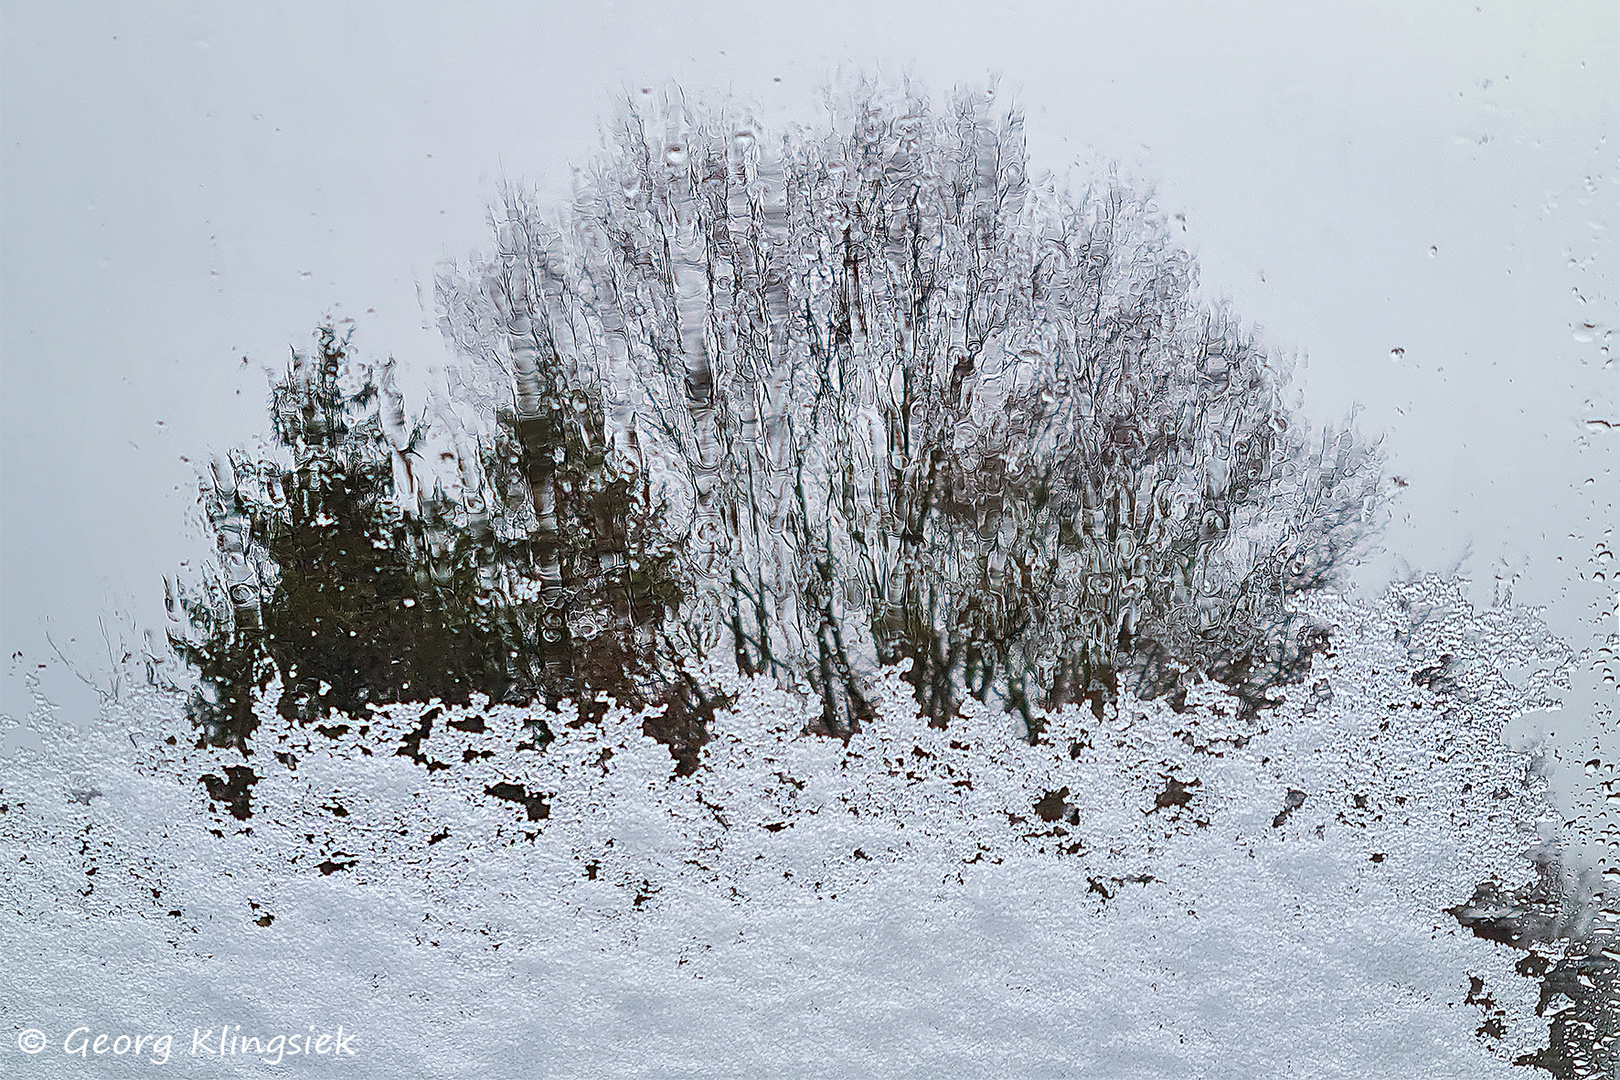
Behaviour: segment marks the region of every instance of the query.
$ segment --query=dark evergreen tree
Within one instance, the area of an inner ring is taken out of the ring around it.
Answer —
[[[459,462],[453,494],[423,466],[421,448],[433,435],[426,425],[407,426],[391,373],[354,360],[347,334],[328,324],[317,331],[317,349],[297,355],[270,395],[273,456],[254,464],[239,452],[216,466],[203,494],[206,521],[220,553],[201,584],[170,593],[185,626],[171,636],[180,654],[199,669],[193,713],[213,741],[245,747],[254,727],[253,698],[279,674],[283,715],[315,721],[334,710],[357,717],[368,702],[435,699],[462,704],[475,692],[512,702],[580,700],[589,714],[602,691],[630,705],[656,704],[670,688],[655,664],[656,630],[665,608],[679,601],[670,552],[656,549],[657,508],[648,504],[636,469],[607,461],[591,399],[548,384],[533,415],[500,414],[490,445]]]

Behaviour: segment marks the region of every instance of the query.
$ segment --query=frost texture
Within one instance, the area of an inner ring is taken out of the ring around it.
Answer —
[[[177,698],[148,692],[110,710],[82,737],[54,725],[44,753],[19,752],[0,791],[0,833],[10,866],[4,878],[0,1002],[12,1026],[67,1031],[89,1013],[109,1030],[178,1031],[230,1021],[251,1032],[339,1022],[359,1033],[352,1076],[870,1075],[1522,1077],[1508,1062],[1546,1042],[1536,982],[1513,969],[1527,953],[1471,935],[1448,913],[1490,878],[1506,893],[1530,882],[1545,794],[1529,759],[1502,744],[1503,722],[1553,700],[1569,658],[1522,613],[1469,610],[1457,588],[1433,582],[1399,589],[1372,607],[1313,592],[1301,611],[1333,630],[1305,683],[1257,715],[1216,683],[1194,686],[1181,707],[1124,693],[1103,715],[1072,706],[1050,713],[1034,746],[1015,717],[972,701],[947,731],[931,726],[899,668],[885,668],[872,683],[873,718],[846,743],[802,733],[819,708],[766,678],[707,673],[735,694],[690,776],[618,706],[587,723],[571,704],[546,712],[490,703],[379,705],[304,727],[262,699],[252,753],[198,744]],[[45,1054],[35,1075],[81,1075],[78,1060]],[[176,1056],[173,1075],[218,1075],[220,1063]],[[1516,687],[1500,671],[1530,661],[1535,674]]]
[[[1565,1076],[1596,1075],[1614,1060],[1613,908],[1597,883],[1563,880],[1535,762],[1502,745],[1504,721],[1555,704],[1572,659],[1523,612],[1469,610],[1456,587],[1429,581],[1360,607],[1320,590],[1368,538],[1381,495],[1376,453],[1350,430],[1304,433],[1283,404],[1285,377],[1227,312],[1209,309],[1148,196],[1109,183],[1078,197],[1027,175],[1019,114],[969,92],[936,111],[918,95],[863,92],[835,103],[826,129],[771,135],[749,120],[683,107],[634,111],[557,222],[513,192],[496,212],[497,250],[439,279],[444,328],[465,358],[429,423],[411,424],[388,367],[355,362],[332,327],[275,389],[275,447],[221,463],[203,497],[219,560],[177,595],[175,641],[202,679],[190,703],[152,691],[113,707],[81,738],[54,727],[44,755],[23,751],[0,786],[5,1016],[58,1034],[79,1023],[176,1034],[229,1022],[252,1034],[342,1023],[360,1039],[356,1075],[655,1075],[1492,1076],[1531,1058]],[[223,1063],[181,1056],[176,1072],[215,1075]]]

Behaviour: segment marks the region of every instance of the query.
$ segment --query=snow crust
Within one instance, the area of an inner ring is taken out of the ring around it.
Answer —
[[[64,1056],[60,1040],[71,1028],[175,1034],[165,1075],[523,1076],[1524,1077],[1507,1062],[1547,1041],[1533,980],[1514,974],[1515,951],[1471,936],[1445,912],[1489,878],[1513,888],[1533,877],[1527,853],[1553,837],[1535,760],[1504,745],[1503,724],[1529,709],[1554,707],[1569,656],[1526,611],[1470,609],[1456,583],[1401,585],[1375,605],[1314,593],[1301,606],[1333,627],[1331,649],[1275,707],[1249,719],[1219,687],[1198,687],[1182,710],[1126,697],[1102,716],[1066,708],[1031,747],[1015,718],[971,704],[945,731],[927,726],[896,669],[882,673],[878,721],[847,742],[799,733],[820,706],[742,677],[694,776],[676,777],[668,751],[641,733],[640,716],[614,707],[601,724],[504,705],[395,704],[314,727],[291,726],[265,698],[251,755],[200,747],[176,698],[148,689],[109,705],[87,733],[54,723],[42,751],[21,750],[0,770],[0,999],[7,1073],[31,1076],[136,1075],[142,1062]],[[265,1035],[339,1023],[355,1033],[355,1058],[263,1061],[190,1054],[192,1030],[230,1024]],[[199,780],[246,766],[256,775],[240,818]],[[1478,976],[1506,1018],[1503,1036],[1482,1035],[1469,977]],[[16,1035],[31,1026],[53,1037],[44,1053],[24,1059]]]

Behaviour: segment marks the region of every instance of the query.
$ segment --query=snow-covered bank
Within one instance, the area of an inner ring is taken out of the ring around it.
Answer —
[[[1469,611],[1456,586],[1433,582],[1399,588],[1375,606],[1314,595],[1307,607],[1334,628],[1331,649],[1277,707],[1249,720],[1216,688],[1195,691],[1184,710],[1126,698],[1102,717],[1066,709],[1030,747],[1011,717],[974,709],[944,731],[926,726],[894,672],[877,695],[882,719],[847,743],[797,733],[814,710],[762,683],[744,681],[690,778],[620,710],[599,726],[507,707],[388,706],[312,728],[291,726],[265,701],[251,755],[198,748],[177,700],[133,693],[83,736],[56,726],[44,752],[21,751],[0,771],[0,834],[8,854],[0,901],[7,1072],[22,1076],[87,1075],[87,1059],[62,1052],[69,1032],[173,1034],[170,1075],[266,1073],[261,1056],[193,1054],[194,1029],[263,1037],[345,1027],[354,1057],[287,1057],[279,1068],[383,1077],[414,1076],[1525,1076],[1509,1062],[1546,1042],[1536,980],[1513,970],[1525,953],[1472,935],[1447,913],[1490,879],[1508,890],[1529,882],[1546,802],[1531,759],[1503,744],[1504,722],[1553,702],[1569,655],[1523,611]],[[95,1072],[136,1075],[145,1066],[106,1053]],[[45,1050],[25,1058],[16,1040],[27,1027],[47,1034]]]

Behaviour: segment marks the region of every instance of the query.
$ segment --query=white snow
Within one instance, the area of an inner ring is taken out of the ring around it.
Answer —
[[[688,1077],[1523,1077],[1510,1058],[1546,1042],[1532,981],[1511,971],[1519,953],[1472,937],[1444,912],[1491,876],[1512,887],[1528,879],[1546,796],[1530,760],[1503,745],[1502,724],[1551,700],[1567,658],[1522,611],[1470,611],[1456,585],[1402,586],[1377,605],[1311,596],[1312,612],[1334,625],[1333,652],[1276,708],[1248,721],[1219,688],[1199,688],[1184,711],[1127,698],[1103,717],[1066,709],[1032,747],[1009,716],[974,708],[944,732],[921,722],[896,671],[885,672],[880,721],[848,743],[797,734],[814,705],[744,679],[691,778],[620,709],[599,726],[570,727],[571,710],[544,717],[557,739],[543,750],[524,749],[526,710],[486,705],[440,710],[418,752],[439,770],[393,752],[430,709],[418,704],[377,708],[334,738],[283,721],[266,699],[252,755],[199,748],[177,701],[153,691],[128,694],[83,735],[55,723],[43,751],[20,750],[0,767],[0,956],[5,1073],[20,1076],[139,1075],[153,1060],[63,1054],[69,1031],[172,1034],[164,1075]],[[262,1060],[192,1053],[193,1031],[231,1025],[262,1038],[344,1026],[356,1056]],[[246,821],[209,802],[197,777],[247,763],[258,775]],[[1476,1036],[1481,1010],[1463,1001],[1473,974],[1510,1017],[1504,1039]],[[1456,688],[1439,695],[1411,679],[1445,651]],[[499,782],[547,796],[549,817],[484,792]],[[46,1050],[25,1058],[16,1042],[25,1027],[47,1033]],[[1498,673],[1509,662],[1533,671],[1515,687]],[[1179,790],[1190,799],[1155,809],[1156,795]],[[1306,796],[1277,826],[1291,789]],[[484,732],[449,728],[480,715]]]

